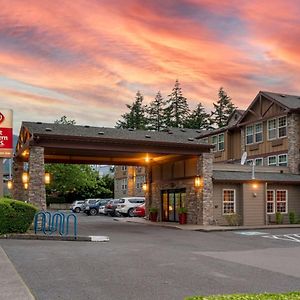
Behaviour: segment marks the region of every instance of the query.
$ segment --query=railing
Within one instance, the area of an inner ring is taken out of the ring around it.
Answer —
[[[70,221],[72,217],[73,219],[73,235],[76,240],[77,236],[77,217],[75,214],[71,213],[66,214],[62,212],[56,212],[53,214],[47,211],[41,211],[37,213],[36,212],[34,219],[34,231],[36,235],[38,231],[42,231],[45,235],[49,234],[57,233],[62,236],[67,236],[69,233]]]

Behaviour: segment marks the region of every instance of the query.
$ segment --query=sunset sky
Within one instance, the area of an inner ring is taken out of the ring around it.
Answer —
[[[205,0],[60,0],[0,0],[0,107],[14,109],[15,129],[16,134],[22,120],[51,122],[65,115],[81,124],[112,127],[126,110],[125,104],[133,102],[136,91],[140,90],[145,98],[145,104],[152,100],[159,89],[164,97],[169,94],[177,78],[179,81],[192,109],[200,100],[209,111],[216,100],[218,88],[222,85],[239,108],[245,108],[253,99],[259,90],[263,90],[300,95],[300,3],[296,0],[265,0],[235,0],[229,1]]]

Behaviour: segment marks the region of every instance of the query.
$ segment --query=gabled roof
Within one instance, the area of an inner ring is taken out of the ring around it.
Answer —
[[[264,91],[261,91],[260,93],[270,98],[271,98],[280,104],[284,106],[289,109],[300,109],[300,96],[295,95],[291,95],[280,93],[276,93]]]

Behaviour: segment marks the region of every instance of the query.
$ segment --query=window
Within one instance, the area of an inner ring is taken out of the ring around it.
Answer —
[[[287,213],[287,190],[277,190],[276,193],[276,208],[277,212],[286,213]]]
[[[200,139],[200,142],[204,144],[208,144],[208,138],[207,137],[205,138]]]
[[[218,136],[218,151],[220,151],[224,150],[224,133],[220,134]]]
[[[249,159],[246,161],[246,165],[248,165],[252,166],[253,160],[254,159]]]
[[[127,190],[127,179],[125,178],[121,180],[121,189],[123,190]]]
[[[216,135],[214,136],[212,136],[212,145],[216,146],[213,148],[214,153],[215,152],[218,151],[217,146],[218,140],[218,136]]]
[[[267,213],[269,213],[270,214],[275,212],[275,191],[273,190],[267,190],[267,205],[266,210],[267,208]]]
[[[269,156],[268,159],[268,165],[271,166],[276,166],[277,164],[277,157],[275,156]]]
[[[287,154],[281,154],[277,156],[269,156],[268,159],[268,165],[271,166],[287,166],[288,160]]]
[[[277,135],[276,137],[276,119],[271,119],[273,120],[268,120],[268,140],[276,139]]]
[[[255,124],[255,142],[258,143],[263,141],[263,127],[262,123],[257,123],[259,124]]]
[[[287,154],[280,154],[282,155],[278,155],[278,166],[287,166]]]
[[[142,188],[145,181],[145,176],[137,176],[136,179],[136,187],[137,189],[141,189]]]
[[[235,203],[235,190],[233,189],[224,189],[223,192],[223,214],[232,214],[236,212]]]
[[[127,166],[121,166],[121,170],[124,171],[128,170],[127,169]]]
[[[256,158],[255,161],[255,165],[258,166],[263,166],[263,158]]]
[[[212,144],[215,146],[213,150],[214,152],[219,151],[223,151],[224,149],[224,133],[221,134],[212,136]]]
[[[249,144],[258,143],[263,141],[263,127],[262,123],[259,123],[254,125],[248,126],[246,128],[246,142],[247,146]]]
[[[284,115],[284,117],[279,117],[278,120],[278,136],[279,138],[284,137],[288,136],[287,135],[287,119]]]
[[[253,126],[247,126],[246,129],[246,144],[251,144],[255,141],[254,140]]]

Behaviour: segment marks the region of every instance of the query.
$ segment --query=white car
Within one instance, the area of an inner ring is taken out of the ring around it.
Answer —
[[[76,200],[78,201],[74,201],[70,207],[70,209],[74,212],[78,213],[82,210],[84,202],[86,201],[83,200]]]
[[[126,216],[132,217],[134,216],[133,212],[135,207],[136,207],[146,202],[144,197],[124,197],[119,200],[119,204],[117,205],[116,212],[117,212],[123,215],[128,215]]]

